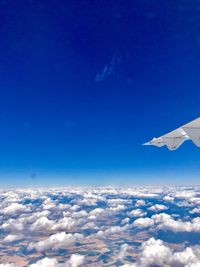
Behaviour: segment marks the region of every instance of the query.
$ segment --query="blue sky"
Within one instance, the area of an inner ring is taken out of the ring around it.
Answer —
[[[199,72],[200,46],[199,17],[200,7],[197,1],[130,1],[122,2],[118,0],[104,1],[58,1],[10,1],[1,1],[0,16],[0,121],[1,125],[0,138],[0,176],[2,185],[63,184],[85,184],[118,183],[122,184],[185,183],[197,183],[200,170],[200,150],[187,141],[179,150],[173,152],[152,147],[144,147],[140,145],[155,136],[161,135],[199,116],[200,84]],[[106,65],[107,67],[106,75],[102,75]],[[98,73],[102,79],[96,80]]]

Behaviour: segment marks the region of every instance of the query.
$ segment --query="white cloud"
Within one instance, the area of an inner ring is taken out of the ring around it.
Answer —
[[[28,249],[35,249],[39,252],[47,252],[48,257],[53,254],[56,256],[57,250],[63,248],[67,248],[85,240],[104,238],[113,240],[119,236],[124,238],[124,243],[127,236],[127,231],[132,228],[138,228],[136,233],[143,233],[142,229],[149,227],[152,234],[157,230],[169,230],[175,232],[200,232],[200,217],[192,219],[189,214],[200,213],[200,191],[198,188],[189,190],[177,188],[104,188],[97,187],[93,188],[68,188],[36,189],[32,190],[28,189],[0,192],[0,213],[2,236],[2,240],[4,246],[10,246],[9,242],[21,239],[30,242]],[[200,266],[198,260],[199,247],[192,247],[176,252],[170,249],[164,242],[155,240],[155,243],[146,243],[146,249],[141,247],[142,251],[138,263],[126,265],[141,267],[145,262],[145,253],[150,253],[152,261],[158,261],[152,264],[156,264],[163,259],[157,259],[151,251],[152,248],[161,247],[165,251],[171,250],[172,260],[164,262],[162,267],[189,267]],[[64,263],[60,263],[61,258],[46,258],[35,263],[36,265],[30,267],[53,266],[59,267],[78,266],[78,265],[72,265],[72,259],[75,264],[82,260],[84,256],[78,255],[78,257],[73,256],[70,263],[70,258]],[[125,245],[121,247],[116,241],[116,250],[115,259],[120,258],[122,261],[126,255],[131,255],[131,249]],[[155,212],[162,212],[167,209],[170,202],[173,202],[173,213],[179,216],[178,218],[169,211],[171,215],[164,213],[155,214],[149,218],[138,218],[146,215],[146,207]],[[93,230],[91,235],[90,231],[84,231],[86,236],[76,233],[85,230]],[[4,265],[0,267],[19,267],[15,265]],[[184,218],[180,212],[179,205],[184,212]],[[34,235],[34,242],[28,240]],[[152,206],[150,206],[153,202],[159,203]],[[71,204],[62,204],[62,202],[68,202]],[[131,206],[133,210],[129,212]],[[136,219],[132,224],[133,218]],[[163,203],[159,202],[163,199]],[[24,236],[20,235],[24,232]],[[87,265],[84,261],[83,265]],[[147,228],[144,233],[147,233]]]
[[[110,206],[116,206],[120,204],[131,204],[132,202],[132,201],[128,199],[115,198],[113,199],[109,199],[107,200],[107,204]]]
[[[44,230],[48,230],[52,228],[54,224],[54,221],[50,220],[46,217],[42,216],[44,217],[42,217],[36,220],[34,224],[31,226],[31,230],[35,231],[35,230],[39,231]]]
[[[157,191],[152,188],[133,188],[131,189],[126,189],[122,191],[123,194],[129,196],[137,197],[140,198],[140,197],[143,198],[157,198],[159,195],[159,193],[154,191]]]
[[[18,220],[13,219],[9,219],[0,226],[0,229],[9,230],[19,232],[23,231],[24,227],[24,224]]]
[[[89,222],[87,223],[80,228],[83,229],[93,229],[98,230],[99,229],[95,224],[94,222]]]
[[[160,266],[164,266],[168,263],[167,262],[171,257],[171,250],[166,246],[164,244],[161,240],[155,240],[154,238],[150,238],[150,239],[142,244],[142,253],[140,259],[141,266],[150,266],[155,265]]]
[[[125,231],[129,229],[130,225],[127,224],[121,227],[122,226],[114,226],[110,227],[103,231],[103,230],[98,231],[94,236],[101,238],[104,238],[108,236],[109,235],[115,234],[118,233],[118,234]]]
[[[120,252],[119,250],[117,258],[120,260],[123,260],[124,258],[127,254],[127,250],[129,249],[129,245],[125,243],[126,244],[122,244],[120,248]]]
[[[146,215],[147,213],[144,211],[140,209],[137,209],[133,210],[127,214],[129,214],[129,216],[134,217],[141,217]]]
[[[3,240],[5,242],[11,242],[19,240],[23,238],[23,235],[17,235],[9,234],[11,235],[7,235]]]
[[[196,218],[194,218],[191,222],[189,221],[175,220],[171,218],[170,218],[158,226],[161,229],[170,230],[174,232],[200,232],[200,218],[198,217]]]
[[[84,262],[84,256],[82,255],[77,254],[73,254],[70,259],[69,262],[70,267],[77,267],[83,264]]]
[[[160,214],[156,214],[151,217],[154,221],[154,223],[159,224],[161,224],[167,221],[172,219],[171,215],[164,213],[158,213]]]
[[[140,218],[138,219],[133,222],[133,226],[135,226],[139,228],[146,228],[152,226],[154,224],[154,220],[153,220],[150,218]]]
[[[104,209],[100,208],[97,208],[93,209],[90,213],[90,215],[95,215],[95,216],[100,214],[100,213],[104,212]]]
[[[129,223],[130,219],[131,218],[126,217],[128,218],[123,219],[121,222],[121,224],[125,224]]]
[[[171,260],[171,265],[173,266],[177,266],[196,267],[200,266],[200,248],[193,248],[187,247],[184,251],[180,252],[178,252],[174,253],[173,258]]]
[[[59,266],[59,265],[58,261],[54,258],[45,258],[41,260],[40,260],[35,263],[30,265],[30,267],[47,267],[47,266],[49,267],[61,267],[61,265]]]
[[[54,201],[53,201],[49,198],[47,198],[43,203],[42,208],[43,206],[43,210],[49,210],[57,208],[56,207],[56,205]]]
[[[56,206],[56,210],[64,210],[62,211],[67,210],[71,208],[71,205],[67,204],[64,204],[60,203]]]
[[[85,259],[83,255],[76,254],[72,254],[69,260],[64,263],[60,263],[54,258],[47,258],[47,257],[43,259],[38,261],[35,263],[30,265],[30,267],[78,267],[84,263],[84,259]],[[13,266],[9,266],[7,267],[11,267]],[[14,265],[13,267],[15,267]],[[1,264],[0,266],[1,267]]]
[[[149,208],[148,209],[152,211],[157,212],[165,210],[169,209],[168,208],[167,206],[160,204],[156,204],[154,205]]]
[[[122,226],[113,226],[105,230],[105,233],[108,234],[113,234],[122,232],[127,230],[129,226],[130,225],[126,225],[124,226],[120,227]]]
[[[174,197],[172,197],[167,195],[163,197],[163,200],[167,202],[173,202],[174,201]]]
[[[195,208],[188,212],[191,214],[200,213],[200,207],[196,208]]]
[[[140,218],[136,220],[133,222],[133,226],[135,226],[139,228],[144,228],[148,227],[153,226],[153,225],[157,227],[157,229],[169,230],[175,232],[200,232],[200,217],[195,218],[190,221],[174,220],[173,217],[167,214],[163,213],[154,215],[150,218]]]
[[[33,243],[29,244],[28,248],[29,250],[36,249],[36,250],[41,252],[47,250],[57,250],[65,247],[71,245],[73,245],[75,242],[83,240],[84,235],[78,233],[72,234],[71,233],[67,234],[65,232],[61,232],[50,236],[50,237],[42,241],[36,242],[38,243]]]
[[[153,266],[166,267],[199,267],[200,265],[200,248],[199,246],[193,247],[188,247],[182,251],[180,252],[175,252],[171,249],[161,240],[157,240],[151,237],[148,241],[144,242],[141,246],[141,252],[140,254],[137,262],[133,264],[129,264],[122,266],[125,267],[149,267]]]
[[[88,213],[84,210],[80,210],[82,211],[75,212],[71,214],[72,217],[78,219],[78,218],[87,217],[88,215]]]
[[[105,209],[105,212],[109,213],[121,211],[125,209],[127,207],[124,205],[119,204],[116,206]]]
[[[194,191],[194,189],[190,190],[185,190],[177,191],[174,195],[174,197],[179,198],[185,199],[189,199],[196,196],[197,193]]]
[[[80,199],[73,201],[76,203],[81,206],[85,205],[88,206],[97,206],[97,203],[98,199],[91,198],[87,198],[85,199]]]
[[[189,200],[185,201],[187,200],[182,200],[184,201],[180,201],[176,203],[176,206],[179,207],[184,207],[185,208],[190,207],[194,207],[194,203],[190,203],[190,201]]]
[[[141,199],[142,200],[137,200],[135,204],[136,207],[145,206],[146,204],[146,202],[145,201]]]
[[[7,215],[14,215],[18,213],[30,211],[30,208],[18,203],[14,203],[10,204],[10,205],[6,207],[2,210],[0,212]]]
[[[4,264],[0,264],[0,267],[19,267],[19,266],[13,263],[8,263]]]
[[[61,219],[56,222],[54,222],[54,223],[51,227],[52,230],[68,230],[75,226],[78,222],[78,220],[74,219],[73,219],[70,217],[65,217]]]

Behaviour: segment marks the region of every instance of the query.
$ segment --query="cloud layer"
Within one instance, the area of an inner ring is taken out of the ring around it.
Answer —
[[[30,189],[0,190],[0,267],[16,267],[27,266],[34,267],[47,266],[51,267],[104,266],[108,264],[127,266],[160,266],[189,267],[200,266],[199,246],[200,230],[200,189],[196,187],[162,188],[157,187],[137,188],[122,188],[100,187],[78,188],[72,188]]]

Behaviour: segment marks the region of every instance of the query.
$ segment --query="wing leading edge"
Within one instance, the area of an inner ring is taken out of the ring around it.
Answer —
[[[150,141],[144,144],[145,145],[151,145],[159,147],[166,146],[170,150],[175,150],[181,146],[186,140],[192,140],[192,141],[196,146],[200,147],[200,117],[184,125],[179,128],[164,135],[160,137],[156,138],[154,138]]]

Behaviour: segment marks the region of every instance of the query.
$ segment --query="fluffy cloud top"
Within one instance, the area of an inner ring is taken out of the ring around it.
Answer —
[[[61,232],[50,236],[50,237],[42,241],[40,241],[36,243],[31,243],[28,247],[29,250],[36,249],[36,250],[41,252],[47,250],[57,250],[73,244],[78,241],[84,240],[83,239],[84,235],[78,233],[72,234],[71,233],[67,234],[65,232]]]
[[[152,206],[148,209],[155,212],[166,210],[168,209],[168,207],[164,205],[160,204],[156,204]]]
[[[154,225],[157,229],[169,230],[175,232],[200,232],[200,217],[195,218],[190,221],[176,220],[171,216],[167,214],[163,213],[154,215],[150,218],[142,218],[138,219],[133,222],[133,225],[139,228],[144,228],[149,227]]]
[[[83,255],[76,254],[72,254],[70,258],[70,259],[63,263],[59,263],[56,258],[48,258],[46,257],[38,261],[37,262],[27,266],[30,267],[77,267],[81,266],[84,262],[85,258]],[[7,264],[0,264],[0,267],[21,267],[13,263],[9,263]]]
[[[140,218],[138,219],[133,222],[133,226],[135,226],[139,228],[144,228],[152,226],[154,223],[154,221],[150,218]]]
[[[2,213],[9,215],[14,215],[20,212],[25,212],[30,211],[30,208],[28,208],[25,206],[21,204],[17,203],[13,203],[3,209],[1,212]]]
[[[73,254],[70,258],[69,260],[64,263],[58,263],[58,261],[54,258],[45,258],[35,263],[30,265],[30,267],[78,267],[84,263],[84,259],[85,259],[83,255],[75,254]]]
[[[7,235],[3,240],[5,242],[11,242],[19,240],[23,238],[23,235],[15,235],[9,234],[11,235]]]
[[[141,217],[146,215],[147,213],[144,211],[140,209],[137,209],[133,210],[127,214],[129,214],[129,216],[134,217]]]
[[[163,267],[196,267],[200,266],[200,247],[188,247],[182,251],[180,252],[175,252],[171,249],[161,240],[157,240],[153,238],[150,238],[150,239],[142,244],[141,249],[141,253],[140,253],[138,261],[136,263],[128,265],[124,265],[124,267],[132,266],[133,267],[150,267],[154,266]]]

